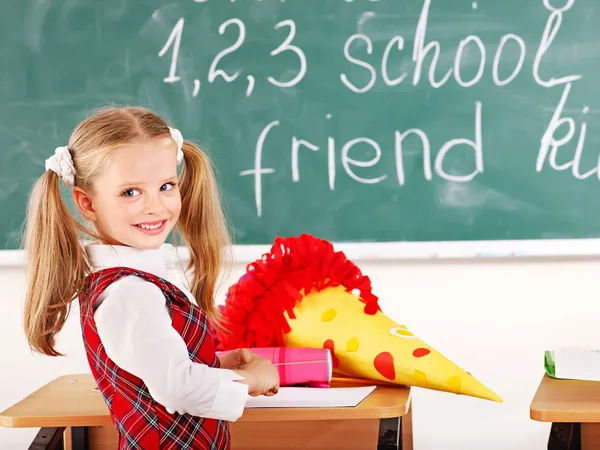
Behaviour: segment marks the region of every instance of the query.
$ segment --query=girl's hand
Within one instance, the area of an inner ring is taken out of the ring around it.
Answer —
[[[235,370],[241,369],[241,366],[251,363],[255,359],[260,357],[252,352],[245,348],[233,350],[219,358],[221,368]]]
[[[249,386],[249,394],[252,396],[264,395],[269,396],[274,395],[278,392],[280,380],[278,372],[274,365],[267,359],[257,357],[249,363],[244,365],[236,372],[246,379],[238,381]]]

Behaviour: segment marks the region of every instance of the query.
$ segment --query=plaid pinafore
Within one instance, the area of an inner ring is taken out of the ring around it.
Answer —
[[[81,325],[87,358],[94,378],[109,409],[111,417],[119,435],[119,450],[173,450],[177,449],[212,450],[230,450],[229,422],[176,413],[171,414],[152,398],[142,380],[120,368],[108,357],[100,340],[94,318],[94,306],[98,297],[109,285],[126,276],[133,275],[155,284],[163,291],[167,304],[171,311],[173,328],[180,334],[187,345],[189,356],[192,361],[218,368],[219,360],[215,353],[214,343],[209,331],[207,319],[203,311],[189,301],[183,292],[171,283],[150,273],[123,267],[104,269],[88,276],[85,289],[80,297]]]

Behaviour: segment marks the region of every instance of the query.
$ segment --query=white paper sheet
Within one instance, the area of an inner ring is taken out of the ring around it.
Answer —
[[[245,407],[249,408],[259,408],[263,407],[282,408],[321,408],[344,407],[355,407],[375,390],[376,386],[359,386],[361,387],[327,388],[289,387],[282,387],[276,395],[269,397],[265,396],[249,397]]]
[[[600,381],[600,349],[596,348],[582,347],[562,347],[554,350],[555,374],[557,378],[580,380]]]

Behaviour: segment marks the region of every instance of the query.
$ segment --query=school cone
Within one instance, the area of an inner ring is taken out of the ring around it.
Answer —
[[[293,310],[294,319],[288,318],[291,331],[284,335],[284,345],[291,347],[327,347],[332,352],[334,373],[339,375],[377,380],[472,396],[493,401],[502,402],[501,398],[468,373],[414,335],[403,325],[396,323],[380,310],[371,315],[364,313],[364,303],[357,297],[339,286],[312,292],[297,303]]]
[[[222,313],[223,330],[217,333],[218,349],[223,350],[246,347],[284,346],[293,347],[328,348],[332,354],[333,374],[449,392],[498,402],[502,402],[501,398],[467,372],[413,334],[404,325],[398,324],[381,311],[377,298],[371,292],[370,280],[340,252],[334,252],[331,243],[308,235],[277,239],[270,252],[249,266],[246,274],[229,289]]]

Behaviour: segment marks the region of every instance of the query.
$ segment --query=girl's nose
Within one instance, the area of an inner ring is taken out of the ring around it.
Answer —
[[[158,214],[163,212],[165,208],[164,204],[160,196],[161,195],[149,195],[147,198],[144,212],[147,214]]]

